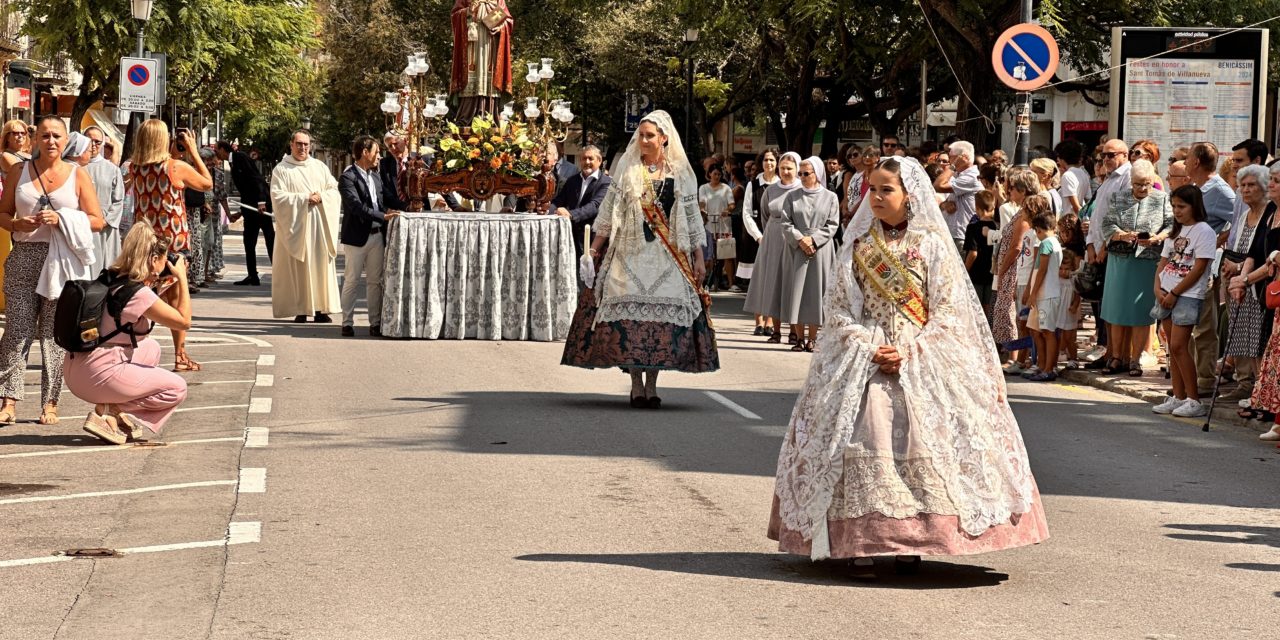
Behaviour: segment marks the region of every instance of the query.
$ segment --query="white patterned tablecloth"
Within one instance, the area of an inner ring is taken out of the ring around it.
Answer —
[[[566,339],[577,300],[576,261],[570,220],[558,216],[521,214],[450,213],[404,213],[390,224],[384,276],[384,297],[381,327],[384,336],[401,338],[559,341]]]

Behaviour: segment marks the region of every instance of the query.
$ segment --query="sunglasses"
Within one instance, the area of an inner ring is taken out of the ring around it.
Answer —
[[[899,143],[882,143],[881,147],[890,148],[900,148],[903,146]]]
[[[815,175],[815,173],[813,172],[806,172],[802,171],[797,174],[798,176],[803,177],[807,177]]]
[[[1103,152],[1101,155],[1102,158],[1107,159],[1126,156],[1126,152],[1117,151],[1115,152]]]

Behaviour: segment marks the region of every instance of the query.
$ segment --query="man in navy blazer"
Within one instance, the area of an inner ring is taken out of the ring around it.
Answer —
[[[611,178],[601,171],[602,157],[600,150],[594,146],[586,146],[579,155],[580,172],[568,178],[551,204],[555,214],[570,218],[573,226],[573,238],[577,258],[583,256],[583,230],[585,226],[594,222],[611,183]]]
[[[379,152],[378,142],[370,136],[362,135],[353,140],[352,152],[355,162],[343,172],[339,180],[339,188],[342,204],[342,222],[340,236],[345,258],[345,268],[341,299],[343,317],[341,335],[349,337],[354,336],[354,318],[358,280],[365,274],[371,336],[380,337],[385,243],[385,228],[389,220],[399,215],[399,211],[387,207],[381,178],[377,169]]]

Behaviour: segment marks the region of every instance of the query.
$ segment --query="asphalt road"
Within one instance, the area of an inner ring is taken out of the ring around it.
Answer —
[[[0,638],[759,638],[790,637],[909,638],[1276,638],[1280,632],[1280,501],[1276,489],[1280,450],[1258,443],[1254,432],[1225,428],[1202,434],[1196,424],[1154,416],[1138,401],[1079,387],[1017,383],[1009,390],[1044,498],[1052,539],[1036,547],[981,556],[927,560],[920,576],[898,578],[886,564],[875,583],[851,581],[843,564],[782,555],[764,535],[779,442],[809,358],[753,338],[738,295],[716,298],[723,371],[710,375],[663,374],[661,411],[630,410],[624,374],[559,367],[560,344],[373,340],[366,335],[364,314],[357,315],[358,338],[339,338],[337,325],[299,325],[270,319],[269,288],[231,287],[244,268],[232,265],[230,278],[195,301],[203,345],[191,348],[195,358],[218,362],[195,376],[188,407],[165,431],[166,447],[100,451],[79,426],[87,406],[66,395],[61,426],[23,423],[0,431]],[[32,563],[78,546],[126,549],[123,557]],[[36,402],[26,402],[22,418],[34,417]]]

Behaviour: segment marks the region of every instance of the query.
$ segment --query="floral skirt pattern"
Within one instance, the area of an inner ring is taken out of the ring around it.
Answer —
[[[648,370],[673,370],[690,373],[714,372],[720,368],[714,330],[709,326],[705,310],[689,327],[654,321],[621,320],[591,325],[597,310],[593,289],[582,290],[566,343],[561,364],[589,369],[614,367]]]
[[[1263,354],[1261,364],[1258,369],[1258,378],[1253,387],[1251,402],[1253,408],[1261,409],[1275,413],[1280,413],[1280,313],[1276,313],[1273,323],[1273,329]]]
[[[1017,303],[1016,299],[1017,279],[1017,268],[1010,268],[998,280],[997,296],[992,311],[992,317],[993,335],[996,343],[1001,345],[1014,340],[1018,337],[1017,322]]]

